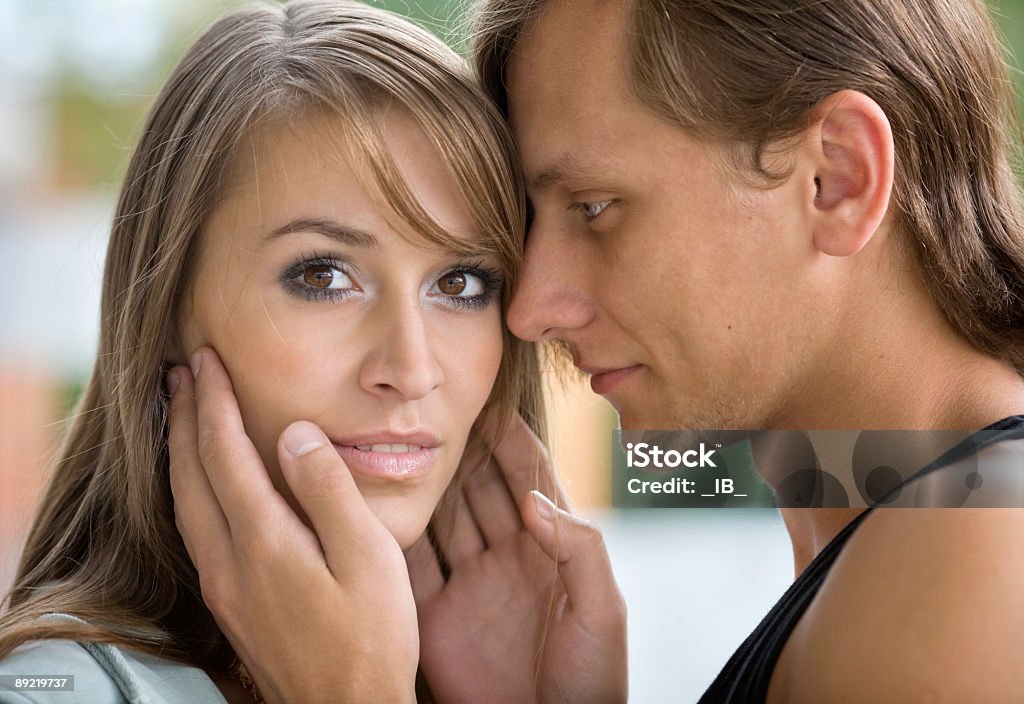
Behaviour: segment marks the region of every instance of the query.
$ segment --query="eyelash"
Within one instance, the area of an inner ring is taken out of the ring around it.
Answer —
[[[602,215],[608,208],[616,202],[616,199],[606,199],[597,201],[579,201],[571,204],[570,209],[580,212],[587,223],[592,222]],[[600,212],[595,215],[590,215],[587,211],[588,206],[604,205]]]
[[[351,278],[350,268],[343,261],[333,257],[325,256],[315,253],[310,253],[303,256],[283,272],[279,278],[281,285],[289,292],[310,301],[316,302],[323,301],[336,302],[348,297],[353,293],[353,289],[329,289],[313,287],[296,280],[305,274],[307,270],[317,267],[328,267],[336,269]]]
[[[480,279],[483,285],[483,293],[471,297],[448,296],[442,294],[451,304],[460,309],[483,309],[490,305],[494,298],[495,294],[500,292],[504,285],[504,276],[500,270],[485,266],[481,260],[473,262],[461,262],[442,273],[455,273],[474,276]]]
[[[297,280],[305,274],[308,269],[319,267],[330,267],[336,269],[351,278],[350,269],[345,262],[334,257],[312,253],[303,256],[283,272],[279,278],[283,287],[291,293],[313,302],[325,301],[336,302],[348,297],[353,293],[353,289],[329,289],[312,287]],[[504,276],[500,270],[485,266],[481,260],[477,262],[460,262],[442,272],[446,274],[455,273],[474,276],[480,279],[484,289],[483,293],[468,297],[442,295],[448,304],[460,309],[483,309],[490,305],[496,293],[500,292],[504,285]]]

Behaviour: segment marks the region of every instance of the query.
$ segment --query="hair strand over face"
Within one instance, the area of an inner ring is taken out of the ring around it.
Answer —
[[[426,239],[456,250],[493,252],[506,270],[510,287],[520,267],[525,202],[512,141],[500,116],[476,85],[464,63],[435,37],[392,14],[347,0],[297,0],[284,5],[266,4],[237,9],[216,22],[184,56],[157,97],[130,162],[114,218],[103,282],[99,349],[92,377],[73,415],[32,528],[0,626],[0,658],[28,639],[55,638],[114,642],[221,671],[232,666],[236,657],[203,603],[199,579],[176,530],[168,478],[166,398],[162,394],[163,373],[174,344],[190,270],[204,225],[222,192],[226,165],[242,141],[267,120],[300,118],[309,111],[335,111],[349,141],[371,162],[379,190],[402,218]],[[455,237],[431,220],[399,175],[378,124],[385,109],[406,110],[430,139],[453,177],[484,239],[471,244]],[[517,410],[544,437],[537,350],[507,333],[501,367],[488,406],[506,423]],[[89,625],[37,620],[52,612],[74,613]]]

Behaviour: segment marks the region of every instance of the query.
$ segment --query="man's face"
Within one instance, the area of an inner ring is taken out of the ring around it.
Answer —
[[[792,178],[771,190],[728,167],[732,153],[724,147],[699,142],[647,110],[629,91],[628,62],[622,34],[626,19],[621,3],[555,1],[524,33],[512,57],[507,75],[510,117],[520,149],[534,215],[527,238],[524,274],[507,320],[514,334],[530,340],[557,338],[567,342],[577,366],[592,374],[591,385],[617,408],[623,428],[757,428],[786,422],[785,409],[801,391],[803,358],[824,335],[820,314],[829,302],[827,292],[805,273],[819,255],[807,234],[804,207],[814,180]]]

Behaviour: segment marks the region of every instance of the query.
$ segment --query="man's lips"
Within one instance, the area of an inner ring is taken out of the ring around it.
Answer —
[[[641,365],[635,365],[627,367],[615,368],[598,368],[578,365],[581,370],[591,375],[591,388],[596,394],[605,395],[609,393],[622,381],[639,369]]]
[[[400,433],[386,431],[359,434],[332,441],[338,454],[344,459],[350,470],[364,475],[389,479],[409,479],[427,474],[434,466],[440,439],[434,434],[427,432]]]

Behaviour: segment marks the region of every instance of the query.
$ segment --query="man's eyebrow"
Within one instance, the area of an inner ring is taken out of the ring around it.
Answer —
[[[536,194],[549,189],[561,181],[568,178],[588,178],[604,174],[605,170],[594,165],[585,165],[574,155],[570,153],[565,153],[547,166],[536,175],[528,179],[527,186],[528,192]]]
[[[529,182],[528,188],[530,192],[537,193],[542,192],[552,187],[565,177],[559,166],[555,165],[547,168],[541,172]]]
[[[349,246],[371,249],[378,247],[378,241],[375,236],[362,230],[346,226],[325,218],[297,218],[277,228],[268,234],[267,239],[274,239],[287,234],[298,232],[316,232]]]

